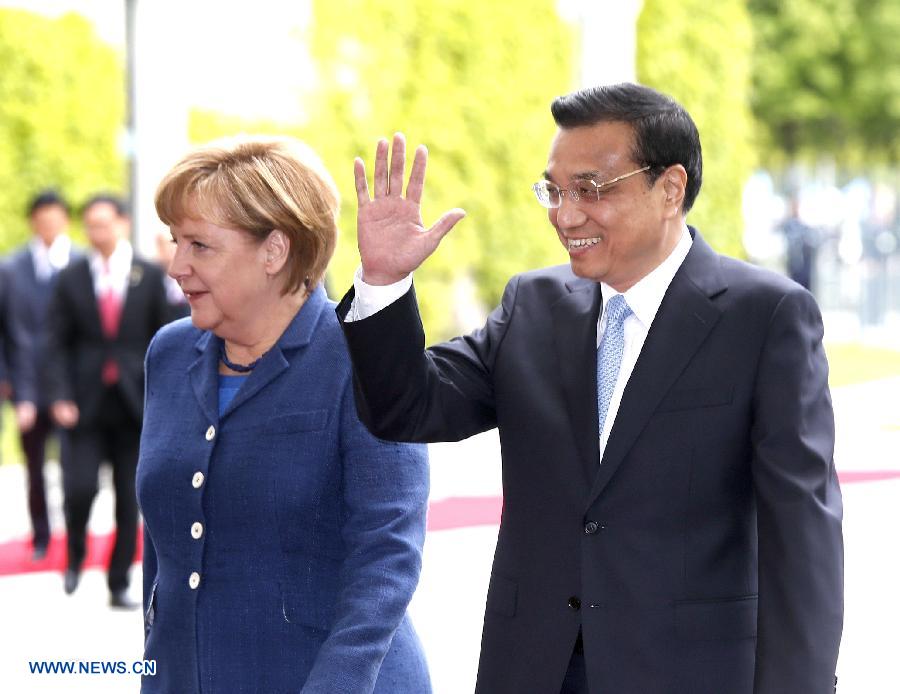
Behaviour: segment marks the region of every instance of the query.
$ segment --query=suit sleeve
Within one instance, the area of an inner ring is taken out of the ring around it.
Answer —
[[[383,660],[389,649],[395,632],[403,619],[417,584],[421,568],[429,483],[426,448],[419,445],[390,443],[378,440],[365,429],[357,417],[348,378],[340,409],[340,451],[343,473],[343,500],[345,520],[342,533],[347,550],[340,571],[340,584],[333,627],[318,653],[310,674],[302,690],[303,694],[329,694],[333,692],[372,692]]]
[[[3,285],[1,313],[2,311],[3,355],[6,358],[0,359],[5,372],[0,376],[0,380],[10,380],[13,390],[13,401],[18,402],[37,402],[37,376],[33,359],[31,358],[33,347],[31,336],[25,327],[19,307],[14,295],[15,288],[12,283],[10,272],[4,267],[2,281]]]
[[[757,506],[759,566],[759,602],[755,694],[777,694],[791,692],[832,692],[843,618],[843,577],[842,502],[833,458],[834,422],[828,384],[828,367],[822,344],[823,328],[820,313],[810,293],[798,288],[784,296],[772,316],[759,367],[754,400],[753,447],[753,472]]]
[[[466,336],[424,350],[425,338],[413,288],[397,301],[370,317],[347,323],[343,321],[353,299],[353,289],[344,297],[337,310],[353,362],[356,402],[360,418],[375,435],[388,440],[425,442],[456,441],[495,427],[496,417],[492,372],[497,355],[512,317],[519,278],[513,278],[507,286],[500,306],[491,313],[484,327]]]

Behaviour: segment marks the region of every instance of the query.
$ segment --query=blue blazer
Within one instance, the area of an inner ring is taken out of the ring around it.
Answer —
[[[144,570],[145,658],[157,661],[157,675],[143,677],[141,692],[176,694],[198,693],[421,694],[431,692],[424,656],[406,611],[419,577],[428,490],[427,456],[424,446],[383,442],[369,434],[358,419],[354,405],[350,362],[332,305],[321,286],[314,291],[273,348],[262,359],[220,418],[217,409],[220,338],[194,328],[188,318],[167,325],[156,335],[147,353],[145,414],[137,479],[138,496],[145,521]]]

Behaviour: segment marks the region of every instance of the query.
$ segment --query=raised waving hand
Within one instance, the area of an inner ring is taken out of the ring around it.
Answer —
[[[421,219],[420,203],[423,192],[428,151],[422,144],[416,148],[405,197],[403,193],[406,142],[402,134],[398,133],[393,136],[390,165],[388,161],[389,144],[384,138],[377,143],[374,172],[374,196],[370,197],[363,159],[355,158],[354,171],[358,203],[357,227],[358,243],[364,280],[367,284],[384,285],[399,281],[419,267],[435,250],[442,239],[466,213],[461,209],[454,209],[445,213],[427,230]]]

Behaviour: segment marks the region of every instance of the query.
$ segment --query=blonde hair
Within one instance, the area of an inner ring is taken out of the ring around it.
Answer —
[[[155,207],[160,220],[169,227],[188,219],[201,219],[221,227],[244,231],[262,243],[275,228],[284,233],[290,241],[287,279],[283,294],[294,293],[304,287],[308,291],[322,280],[336,245],[339,196],[333,180],[314,151],[302,142],[289,137],[239,136],[214,141],[190,151],[164,177],[156,190]]]

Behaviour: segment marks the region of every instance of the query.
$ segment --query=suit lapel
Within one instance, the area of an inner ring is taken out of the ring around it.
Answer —
[[[199,353],[197,358],[188,368],[188,373],[193,392],[202,411],[209,422],[218,422],[218,383],[219,339],[209,332],[203,332],[195,344],[195,348]]]
[[[565,400],[585,475],[585,483],[589,484],[594,479],[599,461],[597,444],[598,438],[597,395],[596,373],[596,351],[597,325],[602,299],[599,284],[589,280],[577,279],[566,283],[571,292],[552,306],[555,348],[565,396]]]
[[[121,311],[121,315],[117,337],[128,333],[133,320],[143,319],[144,312],[136,310],[135,306],[140,298],[139,292],[143,289],[144,267],[136,258],[133,258],[125,288]]]
[[[605,451],[588,500],[589,505],[601,494],[637,439],[660,402],[692,358],[720,317],[720,310],[711,302],[711,297],[726,289],[718,274],[718,257],[693,229],[694,239],[691,250],[669,286],[648,334],[635,367],[625,389]]]
[[[90,329],[94,332],[102,335],[102,325],[100,314],[99,302],[95,292],[94,282],[88,259],[84,257],[75,268],[75,296],[79,296],[83,297],[85,309],[85,315],[91,323]]]

